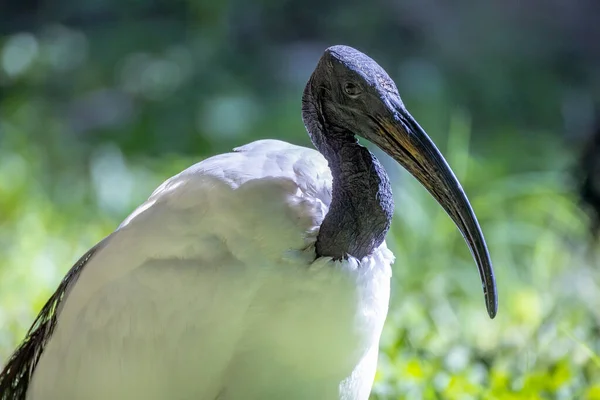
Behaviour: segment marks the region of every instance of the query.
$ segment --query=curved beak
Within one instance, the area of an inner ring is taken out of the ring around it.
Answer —
[[[466,195],[454,173],[436,146],[399,100],[388,99],[388,107],[391,113],[384,117],[378,116],[370,116],[376,125],[379,134],[374,136],[372,141],[399,163],[421,183],[444,209],[458,227],[469,247],[478,267],[484,293],[487,310],[490,318],[494,318],[497,312],[498,303],[495,279],[491,260],[484,237],[474,212]]]

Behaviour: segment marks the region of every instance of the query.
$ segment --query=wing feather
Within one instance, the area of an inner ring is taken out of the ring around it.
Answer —
[[[28,387],[33,373],[43,351],[56,326],[57,315],[70,287],[77,279],[82,269],[94,255],[106,242],[108,238],[106,238],[88,251],[76,262],[63,279],[54,293],[46,303],[32,324],[24,340],[11,356],[0,374],[0,400],[25,400]]]
[[[331,177],[325,159],[315,151],[276,141],[266,140],[253,143],[228,154],[213,157],[193,166],[165,182],[113,234],[90,250],[73,266],[35,320],[24,341],[15,352],[0,375],[0,400],[18,400],[48,398],[49,389],[67,399],[73,390],[90,392],[99,381],[98,368],[106,367],[106,382],[119,382],[121,388],[107,387],[109,391],[125,393],[133,387],[132,367],[126,374],[108,367],[140,364],[140,377],[145,382],[146,398],[160,398],[161,376],[166,380],[163,389],[179,382],[192,385],[204,394],[193,397],[213,399],[221,389],[226,368],[237,350],[236,344],[245,333],[249,318],[245,311],[259,312],[257,293],[264,293],[265,280],[270,270],[293,271],[292,265],[302,270],[314,260],[314,253],[304,251],[312,242],[331,200]],[[163,359],[161,370],[154,362],[144,362],[142,350],[150,352],[147,360]],[[279,287],[280,274],[275,274],[270,285]],[[151,342],[142,349],[131,347],[131,343],[142,343]],[[188,363],[190,368],[182,368],[182,363]],[[146,378],[157,375],[156,380]]]

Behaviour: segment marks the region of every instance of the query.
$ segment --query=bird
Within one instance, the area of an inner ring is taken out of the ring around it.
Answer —
[[[338,45],[326,48],[302,92],[302,119],[315,149],[309,149],[274,139],[262,139],[201,161],[164,182],[108,236],[82,256],[67,273],[0,374],[0,400],[138,399],[153,400],[323,399],[364,400],[370,396],[376,371],[380,338],[389,307],[391,266],[395,258],[384,242],[395,210],[390,180],[380,161],[359,140],[371,142],[413,175],[445,210],[465,238],[479,270],[488,314],[493,319],[499,306],[493,268],[483,233],[463,188],[438,148],[405,107],[394,82],[375,60],[350,46]]]

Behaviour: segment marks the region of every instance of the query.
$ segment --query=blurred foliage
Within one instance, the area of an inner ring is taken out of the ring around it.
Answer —
[[[422,1],[343,2],[335,0],[224,2],[148,0],[144,2],[31,0],[0,4],[0,268],[0,360],[6,359],[72,262],[109,232],[164,179],[200,159],[259,138],[273,137],[309,146],[300,118],[300,97],[303,86],[325,46],[341,43],[356,46],[378,60],[396,81],[409,109],[441,147],[467,191],[483,227],[496,268],[501,308],[495,321],[487,319],[476,269],[464,242],[447,216],[412,178],[383,158],[396,182],[397,214],[388,241],[396,254],[392,305],[383,338],[374,399],[600,399],[600,275],[594,247],[588,245],[586,216],[577,208],[569,172],[600,100],[600,24],[596,23],[600,5],[592,0],[575,2],[533,0],[528,2]]]
[[[395,291],[390,314],[382,342],[382,357],[374,398],[475,399],[597,399],[599,394],[600,368],[599,312],[596,306],[600,300],[600,274],[586,243],[586,228],[583,216],[566,187],[567,177],[560,167],[568,162],[560,152],[549,152],[555,166],[544,171],[521,173],[510,172],[511,167],[471,155],[468,150],[469,130],[464,114],[458,113],[451,127],[445,153],[469,195],[485,232],[495,266],[499,288],[500,310],[496,319],[490,321],[485,313],[483,300],[475,288],[480,287],[475,267],[459,233],[445,214],[412,179],[407,179],[399,193],[400,208],[392,231],[397,258],[394,274]]]

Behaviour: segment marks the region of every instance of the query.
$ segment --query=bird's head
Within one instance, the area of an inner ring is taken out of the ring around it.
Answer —
[[[319,62],[306,87],[303,99],[303,118],[310,132],[313,124],[318,124],[325,133],[343,132],[362,137],[375,144],[400,164],[422,184],[451,217],[463,235],[477,264],[482,282],[488,313],[492,319],[497,313],[497,294],[492,264],[482,232],[470,203],[458,180],[442,155],[430,138],[405,108],[395,84],[386,72],[372,59],[359,51],[347,46],[334,46],[327,49]],[[324,143],[314,143],[319,147]]]

